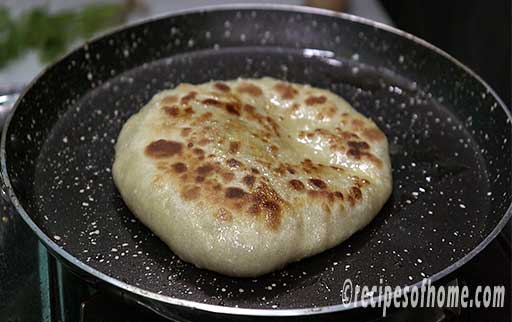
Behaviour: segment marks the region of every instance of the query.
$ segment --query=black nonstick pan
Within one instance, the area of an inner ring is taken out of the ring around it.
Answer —
[[[53,254],[91,281],[107,285],[163,314],[206,320],[218,317],[258,317],[309,316],[314,314],[344,312],[359,306],[359,302],[342,305],[343,282],[349,278],[354,285],[414,285],[426,277],[436,281],[454,271],[482,250],[499,232],[511,215],[512,184],[511,151],[511,115],[495,93],[473,72],[437,48],[404,32],[353,16],[320,10],[283,6],[230,6],[183,12],[141,23],[109,34],[87,43],[44,71],[21,95],[3,131],[1,151],[1,170],[5,190],[22,217]],[[181,261],[129,212],[116,189],[111,174],[115,141],[124,122],[135,113],[157,92],[184,82],[199,83],[211,80],[269,76],[329,89],[345,98],[357,109],[374,120],[389,138],[395,188],[392,197],[372,223],[340,246],[257,279],[231,278],[200,269]]]

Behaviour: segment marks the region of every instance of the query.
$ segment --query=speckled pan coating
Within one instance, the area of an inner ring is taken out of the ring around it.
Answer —
[[[101,38],[75,51],[45,72],[23,95],[9,124],[2,152],[2,174],[9,177],[8,186],[15,203],[46,244],[82,270],[111,277],[110,282],[137,294],[176,304],[177,299],[216,305],[204,306],[189,302],[184,305],[237,314],[231,307],[275,310],[292,309],[298,314],[340,309],[342,283],[347,277],[357,284],[411,285],[426,277],[439,278],[468,259],[468,255],[502,224],[511,201],[511,124],[506,109],[489,89],[466,70],[444,56],[410,38],[343,15],[332,15],[319,11],[289,11],[275,7],[193,12],[150,21]],[[214,79],[269,76],[328,89],[342,96],[357,109],[374,120],[390,141],[395,191],[386,206],[369,226],[340,246],[319,255],[288,266],[283,270],[255,280],[230,278],[199,269],[181,261],[127,210],[114,185],[110,171],[114,154],[114,144],[123,123],[157,92],[184,82],[199,83]],[[316,311],[309,308],[335,306]]]

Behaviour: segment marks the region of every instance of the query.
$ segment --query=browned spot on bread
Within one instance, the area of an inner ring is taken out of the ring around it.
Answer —
[[[313,185],[321,189],[325,189],[327,188],[327,184],[323,181],[319,179],[315,178],[311,178],[313,179],[309,179],[309,182]]]
[[[279,166],[274,169],[275,172],[283,176],[286,172],[286,168],[284,164],[280,163]]]
[[[277,136],[280,136],[279,130],[279,126],[278,124],[272,117],[268,116],[267,115],[266,119],[268,123],[271,127],[274,132]]]
[[[308,190],[307,192],[308,196],[313,197],[311,198],[315,198],[319,196],[320,195],[320,191],[314,190]]]
[[[240,142],[236,141],[232,141],[234,142],[230,142],[229,151],[232,153],[237,153],[239,150],[240,146]]]
[[[287,171],[291,174],[295,174],[296,172],[296,170],[290,166],[287,168]]]
[[[324,171],[324,168],[325,166],[321,164],[313,163],[310,159],[306,159],[301,162],[302,168],[303,171],[308,174],[313,175],[322,175]]]
[[[280,94],[281,98],[286,99],[291,99],[295,97],[298,93],[298,92],[292,85],[284,83],[279,83],[273,86],[273,88]]]
[[[171,105],[177,102],[178,100],[178,98],[174,95],[170,95],[165,97],[161,100],[161,104],[164,105]]]
[[[231,103],[226,103],[225,106],[227,112],[235,115],[240,116],[240,106],[239,104]]]
[[[316,136],[321,138],[328,143],[330,149],[334,151],[344,151],[346,147],[346,141],[350,139],[354,140],[358,137],[353,133],[343,131],[339,128],[337,128],[333,131],[326,129],[322,128],[318,128],[311,132],[299,131],[299,138],[306,138],[309,140],[313,140]]]
[[[335,106],[330,106],[327,110],[326,115],[331,118],[335,116],[337,110]]]
[[[333,192],[328,192],[327,197],[329,198],[327,198],[329,202],[329,203],[333,203],[335,199],[335,196]]]
[[[185,127],[187,128],[183,128],[181,131],[181,136],[186,137],[192,132],[192,129],[189,127]]]
[[[198,148],[194,148],[192,151],[193,154],[197,156],[200,160],[203,159],[204,159],[205,152],[202,149]]]
[[[334,195],[332,192],[325,190],[320,190],[322,191],[316,190],[308,190],[307,192],[308,196],[312,197],[313,198],[322,198],[330,202],[334,201]]]
[[[226,209],[222,207],[218,209],[218,210],[215,214],[215,216],[218,220],[226,222],[228,222],[232,220],[232,214]]]
[[[195,113],[193,109],[190,107],[186,107],[184,111],[186,116],[189,116]]]
[[[251,172],[254,174],[259,174],[260,173],[258,169],[254,168],[251,168]]]
[[[241,93],[246,93],[254,97],[258,97],[262,95],[263,92],[262,91],[259,87],[253,84],[246,82],[241,84],[237,87],[237,91]]]
[[[191,125],[196,126],[200,126],[211,119],[213,115],[211,112],[206,112],[195,118],[194,119],[191,124]]]
[[[180,162],[179,162],[172,164],[173,170],[177,173],[182,173],[187,171],[187,167],[184,163]]]
[[[240,161],[239,161],[235,159],[231,158],[230,160],[229,158],[226,162],[228,166],[233,168],[237,168],[243,165],[242,164]]]
[[[369,149],[369,145],[365,142],[353,141],[348,141],[347,144],[349,148],[347,154],[358,160],[361,159],[362,155],[368,154],[368,153],[364,151]]]
[[[363,194],[362,195],[361,189],[360,189],[357,187],[353,187],[352,186],[351,191],[352,196],[358,200],[362,198]]]
[[[289,181],[290,186],[296,190],[299,191],[303,191],[305,189],[305,185],[302,182],[302,181],[295,179],[293,179]]]
[[[361,159],[362,153],[364,153],[359,150],[351,149],[349,150],[348,150],[347,154],[357,160]]]
[[[216,106],[218,107],[223,105],[223,103],[217,100],[211,98],[207,98],[207,99],[202,100],[202,103],[208,105]]]
[[[349,194],[348,198],[352,206],[355,205],[356,202],[362,198],[362,193],[360,189],[358,187],[354,186],[349,190]]]
[[[193,91],[191,91],[186,95],[181,98],[180,102],[183,104],[187,104],[197,96],[197,92]]]
[[[200,194],[200,187],[196,186],[192,187],[189,187],[185,188],[182,192],[182,196],[184,200],[189,201],[199,198]]]
[[[235,177],[234,173],[226,171],[223,171],[221,174],[222,178],[223,178],[225,183],[227,183],[231,182],[234,178]]]
[[[205,180],[204,176],[202,176],[198,175],[197,177],[196,175],[195,181],[199,183],[203,182]]]
[[[163,108],[166,114],[172,117],[175,117],[179,115],[179,108],[175,106],[164,106]]]
[[[362,120],[355,118],[351,121],[353,127],[356,129],[360,129],[364,126],[364,122]]]
[[[313,139],[315,134],[314,132],[310,132],[300,131],[299,134],[299,138],[303,139],[305,138],[309,139]]]
[[[373,141],[379,141],[385,138],[385,136],[383,132],[380,129],[376,128],[365,128],[362,133],[368,140]]]
[[[193,154],[198,155],[203,155],[205,154],[204,150],[203,150],[200,148],[194,148],[192,151]]]
[[[243,108],[246,112],[250,114],[254,114],[255,112],[255,107],[249,104],[244,104]]]
[[[243,108],[245,112],[245,118],[256,122],[262,127],[261,131],[255,132],[252,134],[265,142],[264,138],[271,138],[273,134],[279,136],[280,136],[279,129],[279,125],[272,117],[258,113],[252,105],[245,104]]]
[[[336,191],[335,193],[334,191],[334,196],[339,199],[343,200],[344,198],[344,196],[342,192]]]
[[[175,155],[181,153],[182,149],[182,144],[178,142],[161,139],[160,140],[154,141],[147,145],[145,149],[145,154],[150,157],[155,158],[161,158],[170,157]]]
[[[273,230],[275,230],[279,227],[281,220],[281,208],[279,204],[274,201],[270,200],[272,201],[267,201],[263,203],[262,208],[265,209],[265,222],[268,227]]]
[[[205,176],[207,175],[214,170],[214,167],[210,164],[206,164],[202,166],[201,166],[196,169],[196,172],[200,175]]]
[[[247,175],[243,177],[242,180],[243,183],[251,189],[255,182],[255,177],[251,175]]]
[[[381,164],[381,160],[376,157],[372,154],[367,152],[356,150],[350,149],[347,153],[355,159],[358,160],[362,159],[366,159],[379,166]]]
[[[279,149],[276,145],[271,145],[270,148],[271,153],[275,154],[276,153],[280,150]]]
[[[203,146],[204,146],[211,142],[211,140],[207,138],[203,138],[198,141],[198,145]]]
[[[246,193],[243,189],[236,187],[227,187],[225,193],[225,197],[229,199],[239,198],[243,198],[246,194]]]
[[[347,144],[349,148],[348,152],[347,150],[347,155],[357,160],[364,159],[365,159],[371,162],[377,166],[380,167],[382,166],[382,161],[374,155],[371,153],[366,151],[370,148],[369,146],[366,142],[362,142],[348,141]]]
[[[276,230],[280,225],[282,213],[281,212],[282,206],[281,206],[284,202],[277,193],[276,191],[263,182],[258,186],[258,187],[254,193],[250,194],[250,198],[248,198],[250,202],[247,212],[252,215],[257,215],[261,212],[263,212],[266,226],[272,230]]]
[[[214,84],[214,88],[218,90],[226,93],[230,91],[230,87],[226,84],[221,82],[217,82],[215,83]]]
[[[257,215],[260,211],[260,206],[257,204],[253,204],[248,207],[247,212],[251,215]]]
[[[338,127],[335,129],[337,134],[344,140],[359,139],[359,136],[355,133],[347,131],[343,131]]]
[[[347,144],[351,149],[360,150],[365,150],[370,148],[370,147],[366,142],[348,141]]]
[[[323,96],[312,96],[308,97],[305,101],[306,104],[311,106],[314,105],[322,104],[326,102],[327,100],[327,98],[326,97],[322,95]]]
[[[326,117],[323,112],[319,112],[316,116],[315,119],[321,121],[325,119],[326,119]]]
[[[228,113],[240,116],[240,112],[241,108],[240,103],[236,102],[232,103],[233,102],[222,102],[215,99],[209,98],[202,100],[202,103],[207,105],[212,106],[219,108],[224,108]]]
[[[187,147],[189,148],[191,148],[195,145],[191,142],[188,142]]]

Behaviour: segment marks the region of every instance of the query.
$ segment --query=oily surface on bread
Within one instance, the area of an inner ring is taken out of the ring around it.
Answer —
[[[157,235],[181,258],[198,266],[232,276],[257,276],[277,269],[288,263],[321,252],[338,244],[369,223],[376,215],[390,195],[392,182],[387,139],[374,123],[357,112],[345,101],[329,91],[268,78],[204,83],[200,85],[183,84],[155,95],[150,102],[126,122],[117,141],[113,174],[115,182],[125,202],[135,215]]]

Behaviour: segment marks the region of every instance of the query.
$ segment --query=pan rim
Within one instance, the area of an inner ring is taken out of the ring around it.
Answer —
[[[411,34],[391,26],[365,18],[349,14],[323,9],[293,5],[271,4],[230,4],[228,5],[212,5],[183,10],[164,13],[111,29],[88,40],[42,70],[24,89],[17,100],[3,127],[0,145],[0,171],[2,186],[15,209],[44,245],[59,256],[72,265],[104,282],[131,293],[144,298],[182,307],[220,314],[271,317],[287,317],[305,315],[312,315],[339,312],[362,307],[363,301],[317,307],[286,309],[264,309],[242,308],[209,304],[162,295],[131,285],[108,275],[82,262],[59,246],[42,231],[30,217],[20,203],[15,194],[7,172],[6,151],[7,132],[11,121],[24,96],[46,73],[51,68],[90,43],[124,30],[171,17],[206,12],[246,10],[270,10],[312,14],[337,18],[372,27],[403,37],[430,50],[448,60],[460,68],[470,76],[484,86],[488,93],[492,95],[512,124],[512,114],[497,94],[479,75],[446,52],[424,40]],[[490,233],[471,251],[449,266],[433,275],[429,279],[432,283],[437,281],[453,272],[465,264],[485,248],[501,231],[512,215],[512,202],[502,218]],[[384,295],[380,294],[365,301],[384,301]],[[405,287],[421,287],[422,281]],[[146,303],[140,303],[158,313],[160,312]]]

